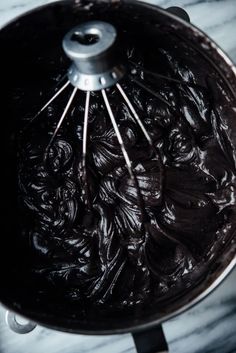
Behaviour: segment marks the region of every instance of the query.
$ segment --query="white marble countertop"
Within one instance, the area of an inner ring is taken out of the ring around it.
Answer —
[[[164,329],[171,353],[236,353],[236,268],[221,285],[207,298],[193,308],[164,324]],[[132,338],[130,334],[111,336],[87,336],[68,334],[58,332],[39,327],[29,334],[25,335],[18,335],[10,331],[4,321],[5,310],[0,306],[0,353],[42,353],[46,351],[50,353],[136,353]],[[236,0],[149,0],[165,8],[169,6],[183,6],[190,16],[192,22],[212,37],[236,63]],[[39,5],[49,3],[51,0],[0,0],[0,27],[16,16]]]

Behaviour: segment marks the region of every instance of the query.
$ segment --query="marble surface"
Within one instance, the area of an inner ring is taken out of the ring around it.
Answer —
[[[164,330],[170,349],[170,353],[236,353],[236,268],[228,277],[213,293],[200,303],[191,309],[164,324]],[[26,335],[18,335],[10,331],[5,323],[5,310],[0,305],[0,353],[42,353],[46,351],[50,353],[132,353],[136,352],[131,334],[111,336],[85,336],[61,333],[43,328],[38,326],[33,332]],[[153,3],[165,8],[169,6],[183,6],[189,14],[192,22],[211,36],[228,54],[236,63],[236,0],[149,0]],[[49,3],[51,0],[0,0],[0,26],[4,25],[14,17],[39,5]]]

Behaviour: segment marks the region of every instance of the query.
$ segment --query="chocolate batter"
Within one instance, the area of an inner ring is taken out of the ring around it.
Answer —
[[[85,301],[95,305],[122,307],[148,304],[149,300],[162,301],[179,293],[183,293],[196,284],[207,272],[211,263],[220,255],[224,243],[229,240],[235,227],[235,144],[231,128],[236,114],[233,110],[234,98],[230,96],[221,77],[201,55],[186,43],[177,44],[178,40],[174,35],[167,41],[160,36],[156,46],[153,39],[140,43],[139,38],[132,37],[123,44],[130,73],[121,83],[153,140],[157,153],[151,149],[118,92],[112,87],[108,93],[113,112],[118,123],[137,178],[144,206],[138,202],[137,189],[129,177],[121,151],[100,93],[92,93],[89,115],[89,129],[87,167],[87,193],[81,167],[81,151],[85,94],[80,92],[45,161],[43,157],[46,146],[69,97],[70,89],[50,106],[19,138],[18,179],[20,207],[22,211],[22,239],[28,249],[30,261],[29,277],[35,281],[38,299],[53,291],[67,302],[81,304]],[[42,84],[41,99],[36,90],[31,93],[30,86],[19,88],[14,101],[19,102],[25,90],[37,109],[53,94],[52,83],[58,83],[69,64],[64,57],[48,51],[41,59],[43,68],[47,61],[47,70],[54,68],[53,74]],[[159,95],[154,95],[143,88],[132,79],[137,80]],[[31,111],[26,117],[26,121],[32,116]],[[149,71],[159,74],[154,77]]]

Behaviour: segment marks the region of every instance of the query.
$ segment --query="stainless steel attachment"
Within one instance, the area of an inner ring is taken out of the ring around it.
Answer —
[[[122,55],[117,45],[117,33],[115,28],[111,24],[100,21],[91,21],[79,25],[70,30],[64,37],[62,44],[65,54],[71,59],[72,63],[68,71],[68,80],[63,85],[36,114],[29,122],[27,126],[31,124],[54,100],[62,94],[66,88],[72,85],[73,89],[45,151],[44,160],[47,160],[50,149],[62,124],[73,104],[78,91],[86,91],[86,95],[84,111],[83,137],[82,156],[82,167],[83,179],[86,185],[86,165],[89,110],[91,96],[90,91],[96,91],[101,92],[104,104],[114,129],[123,155],[125,160],[126,166],[133,183],[137,190],[138,203],[143,215],[145,212],[142,197],[137,180],[132,168],[132,162],[125,147],[124,142],[110,104],[108,95],[107,88],[114,87],[117,89],[117,93],[125,103],[130,112],[142,131],[149,145],[158,156],[158,153],[153,146],[152,140],[136,111],[130,99],[119,81],[123,78],[126,73],[128,78],[135,84],[161,100],[164,100],[161,96],[149,89],[146,85],[135,78],[136,68],[132,62],[129,63],[133,68],[129,74],[122,60]],[[87,204],[91,206],[91,202],[87,199]],[[166,100],[165,104],[170,104]]]
[[[83,91],[98,91],[112,86],[124,76],[125,72],[125,67],[117,55],[116,45],[117,37],[117,33],[115,28],[111,24],[100,21],[90,21],[77,26],[67,33],[63,40],[63,48],[67,56],[73,61],[68,73],[68,78],[72,85]]]

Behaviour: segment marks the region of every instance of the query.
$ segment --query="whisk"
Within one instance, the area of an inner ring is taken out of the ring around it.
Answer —
[[[46,160],[51,147],[64,120],[73,102],[78,91],[85,91],[86,95],[84,111],[83,138],[82,149],[82,172],[87,194],[89,193],[86,172],[87,139],[88,133],[89,109],[92,91],[100,91],[108,114],[115,132],[131,179],[136,188],[138,201],[141,209],[144,210],[141,194],[137,180],[132,168],[132,163],[127,151],[121,134],[110,104],[106,88],[115,87],[120,94],[135,120],[141,129],[149,145],[160,160],[160,157],[147,130],[141,120],[129,98],[122,86],[119,82],[126,74],[139,86],[160,99],[163,100],[162,96],[155,92],[131,75],[137,73],[138,65],[131,62],[133,68],[129,74],[117,50],[117,33],[115,28],[111,24],[100,21],[90,21],[79,25],[70,30],[65,36],[62,43],[65,54],[72,60],[67,76],[68,80],[29,121],[27,125],[28,126],[57,98],[71,85],[74,87],[72,92],[59,120],[44,153],[44,160]],[[87,204],[91,207],[91,203],[88,196]],[[169,104],[167,100],[165,104]]]
[[[180,80],[151,71],[128,58],[128,65],[125,65],[118,46],[117,32],[114,26],[109,23],[101,21],[88,21],[73,28],[66,34],[62,42],[63,49],[66,55],[72,62],[67,74],[67,80],[36,114],[29,120],[25,128],[29,126],[44,110],[70,86],[73,85],[73,90],[63,111],[44,152],[44,161],[46,161],[51,148],[60,129],[74,101],[78,91],[86,92],[84,111],[82,154],[82,179],[87,197],[85,201],[90,210],[92,206],[88,184],[86,163],[89,115],[89,110],[91,98],[91,92],[95,91],[100,92],[106,109],[120,146],[131,181],[136,189],[138,203],[144,218],[145,212],[144,203],[137,179],[132,167],[132,162],[127,151],[109,100],[108,88],[114,87],[122,98],[131,115],[140,128],[152,152],[158,161],[160,172],[160,189],[162,189],[163,172],[164,168],[160,152],[153,142],[151,137],[121,83],[121,79],[125,76],[140,88],[164,103],[171,111],[172,107],[169,101],[160,94],[148,86],[143,79],[142,74],[156,79],[169,81],[179,85],[198,88],[198,84]]]

